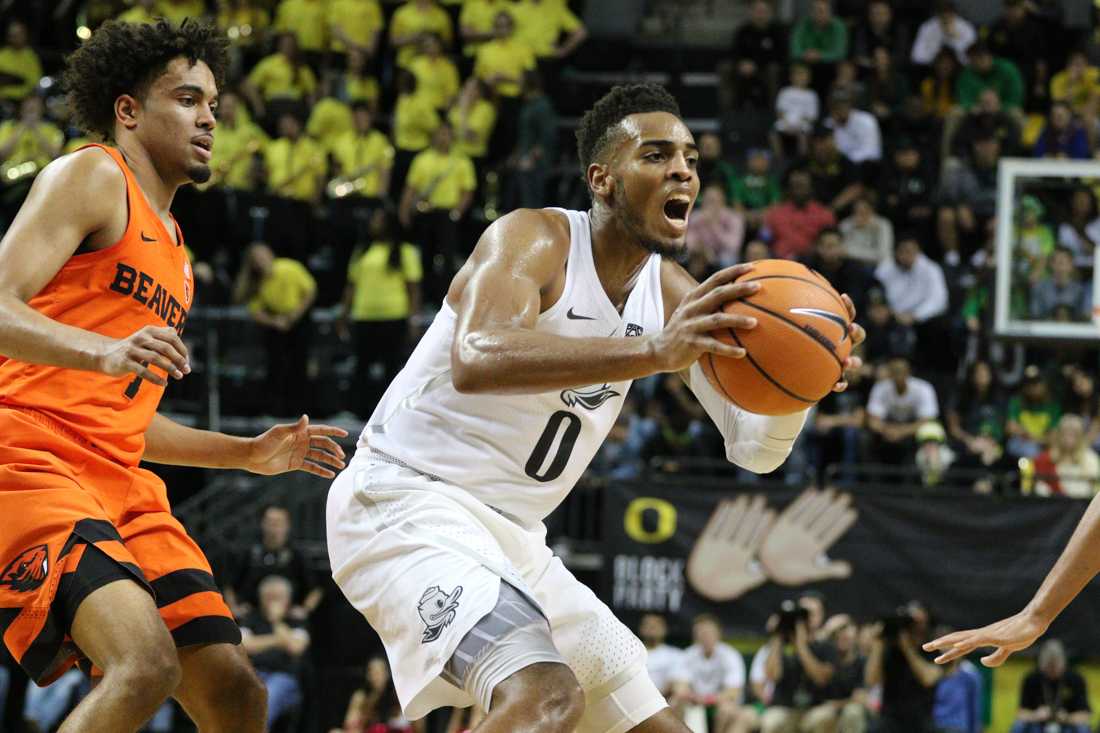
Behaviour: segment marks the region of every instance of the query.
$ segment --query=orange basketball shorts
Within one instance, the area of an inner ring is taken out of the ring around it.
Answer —
[[[209,563],[200,548],[171,514],[164,483],[152,473],[112,461],[44,413],[0,406],[0,634],[6,647],[34,681],[46,685],[78,661],[80,654],[68,633],[78,606],[90,593],[111,582],[128,578],[149,591],[178,647],[210,643],[240,643],[240,632],[214,580]]]

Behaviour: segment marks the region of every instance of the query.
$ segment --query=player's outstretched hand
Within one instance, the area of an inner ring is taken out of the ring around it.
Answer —
[[[190,372],[188,349],[173,328],[147,326],[122,339],[109,342],[96,359],[96,370],[112,376],[121,376],[132,374],[159,386],[167,385],[167,380],[151,370],[154,366],[176,379],[181,379]]]
[[[332,437],[347,437],[347,431],[337,427],[322,425],[310,425],[308,415],[303,415],[296,423],[277,425],[253,439],[251,454],[248,470],[256,474],[273,475],[298,470],[306,472],[325,478],[335,478],[334,470],[344,469],[344,451]]]
[[[660,372],[677,372],[689,368],[705,352],[733,358],[743,358],[745,349],[725,344],[710,333],[722,329],[750,329],[756,326],[756,319],[748,316],[726,314],[720,309],[724,303],[746,297],[760,290],[760,283],[733,283],[737,278],[753,269],[752,264],[742,264],[720,270],[688,293],[674,312],[663,330],[649,337],[658,361]]]
[[[847,294],[842,294],[841,297],[847,309],[850,321],[849,330],[853,351],[866,339],[866,333],[862,326],[855,322],[856,314],[856,309],[852,300]],[[834,386],[834,391],[841,392],[847,389],[848,383],[846,378],[848,374],[857,370],[862,366],[862,359],[857,356],[848,356],[844,364],[844,373],[845,377]]]
[[[686,568],[686,577],[697,593],[712,601],[723,602],[735,599],[765,582],[767,578],[756,559],[756,555],[775,518],[775,512],[767,507],[765,497],[759,494],[751,500],[743,494],[735,500],[724,500],[719,503],[692,549]]]
[[[1025,611],[979,629],[959,631],[949,634],[924,644],[923,649],[929,652],[943,652],[934,661],[938,664],[946,664],[954,660],[967,655],[977,649],[992,647],[996,649],[993,653],[981,658],[982,664],[988,667],[999,667],[1011,654],[1031,646],[1046,630],[1046,625],[1030,613]]]

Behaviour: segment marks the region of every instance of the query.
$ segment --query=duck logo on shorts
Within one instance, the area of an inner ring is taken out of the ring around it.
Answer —
[[[561,391],[560,397],[566,406],[572,407],[579,404],[589,410],[595,410],[608,400],[620,394],[607,384],[597,387],[590,387],[584,390],[568,389]]]
[[[6,586],[16,592],[27,592],[35,590],[43,584],[47,578],[49,569],[48,546],[43,544],[24,551],[6,566],[0,574],[0,587]]]
[[[431,586],[425,590],[418,604],[418,612],[426,628],[422,636],[422,643],[432,642],[440,637],[444,629],[454,621],[459,599],[463,591],[462,586],[457,586],[454,591],[449,593],[437,586]]]

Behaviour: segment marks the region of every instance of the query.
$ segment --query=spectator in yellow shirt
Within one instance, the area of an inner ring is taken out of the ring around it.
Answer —
[[[276,196],[311,203],[319,202],[324,181],[325,167],[325,154],[320,145],[310,138],[302,134],[302,122],[292,113],[284,113],[279,120],[279,137],[264,146],[264,161],[269,192]]]
[[[1074,51],[1069,56],[1066,68],[1052,77],[1050,88],[1052,101],[1066,101],[1076,113],[1087,119],[1095,119],[1097,112],[1096,108],[1100,98],[1100,68],[1089,65],[1087,55],[1082,51]]]
[[[444,122],[433,132],[432,147],[415,156],[410,168],[401,201],[399,217],[406,229],[411,229],[428,265],[425,281],[425,293],[434,303],[442,300],[452,277],[461,265],[461,257],[458,247],[461,223],[473,200],[477,182],[474,166],[469,158],[453,149],[453,132],[449,124]]]
[[[267,56],[256,65],[241,86],[241,90],[251,104],[256,117],[269,122],[286,109],[300,109],[310,102],[317,89],[316,77],[300,55],[296,38],[293,34],[285,33],[279,36],[276,53]],[[268,106],[276,108],[269,111]]]
[[[6,43],[0,50],[0,100],[12,102],[21,100],[32,92],[42,75],[42,68],[38,56],[29,44],[29,34],[27,26],[22,21],[14,20],[7,26]]]
[[[384,25],[384,20],[378,0],[329,0],[328,10],[326,15],[330,40],[330,50],[341,55],[347,53],[351,49],[357,50],[369,57],[373,57],[377,50],[380,33]]]
[[[122,22],[134,24],[149,24],[154,23],[157,18],[163,16],[163,13],[159,12],[157,8],[157,0],[137,0],[134,6],[118,15],[117,19]]]
[[[224,31],[230,43],[232,59],[233,77],[241,77],[243,69],[249,69],[256,64],[261,48],[266,41],[271,22],[270,15],[266,9],[258,6],[258,0],[219,0],[219,8],[217,18],[218,27]]]
[[[342,196],[353,196],[379,200],[384,199],[388,192],[395,151],[386,135],[373,128],[371,111],[365,104],[358,104],[353,109],[354,129],[340,136],[334,143],[331,150],[337,176],[346,182],[347,188],[337,192]]]
[[[494,21],[497,14],[502,11],[508,12],[512,5],[511,0],[468,0],[464,3],[459,19],[459,26],[460,34],[464,44],[463,49],[465,56],[473,58],[482,44],[495,38]]]
[[[410,71],[400,70],[397,76],[398,95],[393,114],[392,132],[396,153],[393,177],[393,182],[399,191],[403,188],[406,174],[415,155],[430,146],[432,134],[441,123],[441,119],[430,99],[419,90],[416,79]]]
[[[9,221],[25,197],[36,174],[60,153],[64,142],[64,133],[54,125],[44,120],[44,103],[40,97],[30,95],[21,102],[19,120],[9,120],[0,124],[0,181],[2,185],[2,202]]]
[[[327,30],[328,22],[325,0],[281,0],[276,13],[274,26],[276,31],[284,33],[293,33],[297,39],[300,50],[307,54],[319,54],[326,49],[328,41]]]
[[[321,99],[312,107],[306,127],[306,133],[321,145],[324,150],[330,152],[335,141],[342,135],[353,130],[352,110],[350,106],[342,101],[332,96],[326,96]]]
[[[212,173],[210,184],[236,190],[255,190],[258,180],[256,158],[263,150],[268,138],[261,128],[249,119],[247,111],[236,94],[227,90],[219,96],[218,123],[211,165]]]
[[[347,67],[343,72],[338,73],[333,77],[331,95],[348,104],[366,103],[371,108],[372,112],[377,113],[380,99],[380,87],[377,80],[367,72],[367,55],[362,51],[356,48],[352,48],[346,53]]]
[[[416,78],[418,90],[432,101],[433,106],[439,110],[448,108],[459,91],[459,77],[457,69],[452,61],[442,53],[442,44],[438,36],[429,33],[422,36],[420,44],[420,54],[410,61],[408,68]]]
[[[562,59],[570,55],[587,37],[587,31],[580,19],[571,11],[564,0],[518,0],[509,8],[516,22],[516,37],[531,47],[537,57]],[[563,34],[567,34],[565,39],[559,44],[559,40]]]
[[[474,69],[474,75],[489,85],[498,97],[497,122],[490,146],[489,160],[493,162],[502,160],[510,154],[515,144],[519,110],[522,103],[520,96],[522,79],[525,72],[535,70],[536,58],[531,48],[515,38],[515,24],[510,12],[499,12],[494,21],[495,40],[487,42],[479,49]]]
[[[317,294],[316,281],[303,264],[293,259],[275,256],[271,248],[263,243],[255,243],[248,249],[234,288],[234,303],[246,304],[252,318],[263,330],[267,356],[267,378],[265,388],[272,413],[281,415],[298,414],[308,401],[307,359],[311,328],[308,314]]]
[[[454,131],[455,139],[454,144],[455,150],[468,156],[474,161],[475,167],[479,168],[488,151],[488,146],[496,120],[496,109],[491,99],[491,90],[479,79],[472,77],[466,81],[456,102],[448,112],[448,119]]]
[[[159,0],[157,7],[157,13],[178,26],[186,18],[198,20],[206,15],[206,9],[204,0]]]
[[[396,62],[399,67],[406,68],[416,54],[420,36],[427,33],[434,33],[440,36],[445,45],[449,47],[453,39],[453,32],[449,14],[433,0],[406,0],[393,16],[390,25],[390,43],[397,51]]]
[[[369,223],[369,245],[353,252],[349,265],[338,325],[341,338],[353,340],[356,356],[356,368],[361,378],[371,377],[368,384],[358,386],[356,412],[363,419],[369,416],[389,383],[402,367],[416,335],[413,318],[420,309],[422,268],[419,250],[412,244],[398,241],[395,217],[386,207],[374,210]],[[374,362],[382,365],[380,378],[373,378],[374,372],[370,367]]]

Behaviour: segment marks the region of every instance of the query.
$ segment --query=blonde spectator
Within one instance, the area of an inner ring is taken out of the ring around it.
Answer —
[[[247,109],[240,101],[238,95],[226,90],[219,99],[217,138],[211,163],[212,175],[210,184],[238,190],[252,190],[256,187],[254,159],[268,141],[267,134],[249,118]]]
[[[326,5],[325,0],[282,0],[277,9],[274,26],[277,32],[294,34],[302,51],[308,53],[319,53],[324,51],[328,43],[327,28]]]
[[[326,19],[330,42],[330,50],[338,54],[345,54],[350,50],[356,50],[370,57],[376,53],[380,34],[385,22],[378,0],[329,0]]]
[[[433,0],[407,0],[394,14],[390,23],[390,43],[397,51],[396,62],[399,67],[406,68],[417,53],[418,44],[422,35],[429,33],[437,34],[443,42],[444,46],[449,47],[453,39],[453,31],[450,18],[446,11]]]
[[[249,101],[257,117],[261,119],[267,117],[267,106],[273,103],[308,102],[317,90],[317,80],[311,69],[301,58],[296,38],[293,34],[285,33],[279,36],[276,53],[267,56],[256,65],[242,84],[242,92]]]
[[[163,16],[157,9],[157,0],[137,0],[132,7],[124,11],[117,16],[117,19],[122,22],[134,24],[147,24],[155,22],[156,18]]]
[[[745,231],[744,217],[726,203],[725,193],[719,184],[710,184],[703,192],[701,206],[690,216],[686,240],[689,251],[700,253],[711,268],[727,267],[739,262]]]
[[[518,40],[530,47],[538,58],[564,58],[570,55],[588,36],[587,30],[580,20],[570,9],[567,3],[560,0],[516,0],[509,9],[516,22],[516,35]]]
[[[416,77],[418,90],[431,100],[434,107],[439,111],[448,108],[459,91],[459,73],[453,62],[442,53],[443,48],[440,38],[431,32],[421,36],[418,55],[409,62],[408,69]]]
[[[187,18],[198,20],[206,15],[206,8],[204,0],[158,0],[157,5],[157,14],[177,25]]]
[[[373,128],[371,111],[365,104],[358,104],[353,109],[353,129],[339,136],[330,148],[334,161],[337,175],[346,180],[352,195],[381,200],[388,193],[395,152],[390,140],[381,132]]]
[[[496,109],[490,98],[491,92],[485,84],[476,78],[470,77],[466,81],[456,102],[448,112],[448,120],[454,129],[455,135],[454,149],[468,156],[477,164],[486,156],[490,139],[496,122]]]
[[[843,238],[846,258],[865,263],[873,267],[893,257],[894,243],[893,225],[889,220],[877,214],[870,198],[865,196],[856,201],[851,215],[840,222],[839,229]]]
[[[42,67],[36,52],[29,46],[29,33],[26,25],[20,21],[14,20],[8,25],[5,45],[0,48],[0,77],[4,84],[0,88],[0,100],[15,101],[22,99],[31,93],[42,75]]]
[[[1100,456],[1087,444],[1084,420],[1080,416],[1073,414],[1064,414],[1053,432],[1050,448],[1036,458],[1035,465],[1036,482],[1035,493],[1041,496],[1061,495],[1077,498],[1090,498],[1096,494],[1100,480]]]
[[[25,176],[19,175],[19,169],[27,170],[30,174],[35,173],[60,154],[64,141],[64,133],[54,125],[44,119],[44,104],[41,98],[32,95],[22,101],[18,120],[8,120],[0,125],[0,174],[0,180],[7,183]]]

